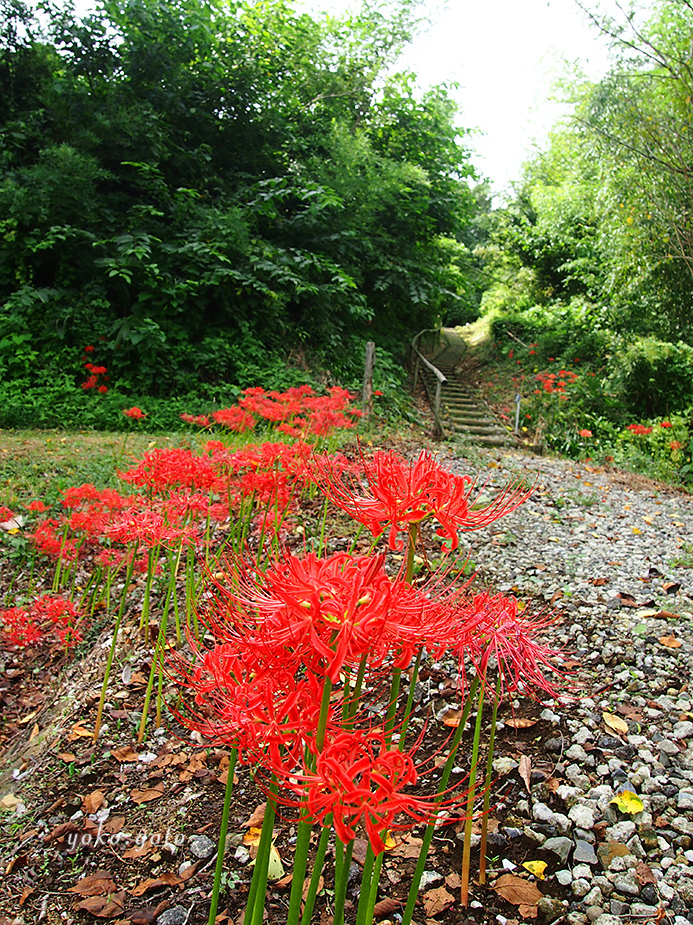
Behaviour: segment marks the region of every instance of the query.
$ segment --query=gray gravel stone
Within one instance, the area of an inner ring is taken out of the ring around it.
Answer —
[[[591,844],[583,840],[577,840],[573,856],[573,861],[595,865],[598,863],[598,859],[594,849]]]
[[[205,859],[211,857],[216,850],[216,844],[207,835],[190,836],[189,843],[189,847],[192,854],[199,859]]]
[[[188,918],[188,910],[182,906],[178,905],[163,911],[157,920],[157,925],[185,925]]]
[[[557,855],[562,862],[566,861],[573,846],[572,840],[563,836],[548,838],[543,844],[543,848]]]

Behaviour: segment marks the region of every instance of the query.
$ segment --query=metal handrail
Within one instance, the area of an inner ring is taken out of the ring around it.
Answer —
[[[441,394],[442,387],[447,381],[445,375],[436,367],[421,353],[415,343],[421,335],[428,332],[426,330],[418,333],[412,343],[412,350],[416,356],[413,384],[413,391],[416,391],[420,366],[421,363],[434,374],[437,380],[435,397],[433,411],[434,411],[435,431],[437,435],[445,436],[440,416]]]

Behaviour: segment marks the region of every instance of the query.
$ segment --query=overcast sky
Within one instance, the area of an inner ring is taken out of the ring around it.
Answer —
[[[548,130],[563,111],[550,99],[553,81],[563,72],[563,61],[578,62],[589,78],[597,79],[605,73],[608,63],[606,44],[595,28],[588,25],[585,15],[573,0],[459,0],[428,0],[427,6],[432,22],[431,29],[418,36],[402,62],[417,74],[423,87],[442,82],[457,82],[460,88],[452,92],[462,108],[460,124],[480,130],[472,142],[476,151],[473,161],[477,169],[492,180],[495,191],[499,193],[519,176],[522,162],[531,156],[534,140],[543,145]],[[359,4],[357,0],[305,0],[305,5],[314,13],[321,11],[342,12]],[[606,2],[593,0],[590,6],[604,8]]]

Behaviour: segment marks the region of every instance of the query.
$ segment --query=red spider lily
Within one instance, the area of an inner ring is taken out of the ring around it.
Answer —
[[[670,449],[673,451],[677,451],[682,449],[684,445],[684,444],[679,441],[671,441],[670,444]]]
[[[428,821],[436,815],[436,802],[418,797],[406,790],[417,783],[418,775],[412,756],[390,746],[381,732],[339,732],[317,756],[315,770],[297,775],[298,783],[292,787],[301,797],[301,804],[313,819],[324,825],[327,816],[332,814],[335,831],[342,842],[351,842],[356,836],[356,827],[362,822],[375,855],[385,850],[384,834],[396,827],[395,820],[402,813],[417,822]]]
[[[0,619],[2,638],[5,644],[21,648],[25,648],[40,641],[43,635],[40,627],[35,623],[31,614],[25,609],[17,607],[0,611]]]
[[[53,518],[48,518],[38,523],[34,531],[28,535],[36,549],[41,553],[53,558],[60,558],[65,562],[73,561],[77,558],[78,546],[75,540],[64,536],[65,524]],[[58,533],[59,529],[62,533]]]
[[[222,409],[213,413],[212,418],[213,421],[239,433],[254,429],[256,422],[255,418],[245,409],[237,405],[226,409]]]
[[[660,427],[665,429],[670,428],[673,426],[671,422],[667,420],[665,420],[660,422]]]
[[[340,472],[329,459],[314,457],[312,464],[313,478],[328,498],[357,521],[364,524],[375,536],[381,535],[389,524],[389,544],[391,549],[400,550],[403,544],[396,535],[414,523],[418,523],[429,517],[436,519],[440,525],[437,535],[449,538],[453,550],[459,545],[458,530],[474,530],[485,526],[513,510],[527,498],[530,492],[522,482],[512,483],[484,509],[472,510],[471,496],[473,485],[470,477],[454,475],[437,463],[430,454],[424,452],[411,464],[393,452],[377,452],[368,460],[363,459],[362,470],[366,485],[364,489],[342,466]]]
[[[648,435],[652,433],[653,429],[652,427],[647,427],[643,425],[639,424],[632,424],[628,425],[626,429],[630,431],[636,435]]]
[[[180,417],[184,422],[193,424],[205,428],[210,428],[213,422],[211,420],[208,415],[193,415],[186,413],[181,413]]]
[[[136,406],[129,409],[123,409],[123,415],[134,420],[140,420],[146,417],[148,415],[138,407]]]
[[[485,677],[489,658],[495,658],[505,692],[521,691],[530,695],[538,690],[555,697],[556,693],[545,673],[557,673],[555,659],[561,653],[536,642],[538,632],[554,621],[552,617],[534,619],[521,616],[518,612],[518,603],[515,599],[497,595],[481,594],[473,599],[472,608],[480,620],[474,628],[471,646],[468,633],[464,641],[464,648],[474,661],[481,676]]]
[[[38,513],[45,513],[49,508],[40,500],[34,500],[27,504],[26,507],[27,511]]]
[[[588,429],[583,429],[578,432],[580,437],[586,438],[590,438],[593,437],[593,433]]]
[[[323,679],[308,670],[297,675],[297,663],[285,655],[274,658],[248,650],[239,640],[223,642],[205,653],[192,647],[199,663],[191,668],[179,658],[169,659],[169,668],[179,679],[176,683],[193,691],[196,708],[179,717],[184,724],[215,744],[238,747],[240,761],[260,761],[264,766],[278,769],[293,768],[301,760],[306,746],[315,752],[314,742],[319,718]]]
[[[16,516],[12,510],[5,506],[0,505],[0,523],[5,523],[11,520]]]
[[[181,448],[173,449],[156,449],[145,453],[139,463],[124,473],[119,473],[119,478],[155,493],[174,486],[212,490],[217,486],[219,477],[208,455],[196,455],[192,450]]]
[[[179,544],[190,545],[196,542],[197,536],[195,527],[191,525],[181,527],[170,524],[162,515],[152,509],[147,509],[140,511],[132,510],[125,512],[107,526],[104,532],[105,536],[114,542],[125,544],[135,543],[140,546],[150,549],[160,546],[167,547],[173,547]]]

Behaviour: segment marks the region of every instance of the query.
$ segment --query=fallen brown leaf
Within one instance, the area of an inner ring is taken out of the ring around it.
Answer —
[[[423,899],[424,911],[427,916],[434,916],[445,910],[455,902],[454,896],[447,891],[445,887],[442,886],[424,893]]]
[[[519,762],[518,772],[525,785],[528,793],[531,793],[531,759],[525,755],[521,755]]]
[[[152,889],[164,886],[174,886],[183,882],[181,877],[177,874],[173,872],[167,872],[154,879],[149,878],[138,883],[130,892],[132,896],[140,896]]]
[[[515,905],[522,906],[528,906],[535,905],[543,895],[538,889],[534,883],[509,873],[500,876],[493,886],[494,891],[507,901]]]
[[[85,897],[90,897],[103,896],[117,891],[117,887],[109,871],[102,870],[86,876],[80,879],[69,891]]]
[[[659,642],[666,647],[671,648],[678,648],[682,646],[682,642],[672,635],[667,636],[659,637]]]
[[[82,798],[82,808],[85,814],[89,815],[97,812],[103,803],[106,795],[100,790],[96,790]]]
[[[248,819],[244,824],[245,827],[260,827],[264,820],[266,805],[266,801],[258,805]]]
[[[164,791],[163,787],[160,788],[134,789],[130,794],[131,799],[138,805],[143,803],[152,801],[160,798],[164,795]]]
[[[538,914],[538,908],[536,905],[524,904],[519,904],[518,911],[522,918],[536,918]]]
[[[376,919],[387,917],[401,907],[401,902],[395,899],[386,897],[374,905],[373,916]]]
[[[534,726],[538,721],[537,719],[533,719],[520,717],[512,717],[506,720],[503,720],[504,724],[509,727],[514,729],[527,728]]]
[[[79,903],[77,907],[78,909],[89,912],[96,917],[109,919],[119,917],[123,912],[126,899],[126,894],[124,890],[104,897],[96,896],[86,899]]]
[[[418,858],[419,856],[423,839],[413,836],[397,844],[392,850],[387,853],[391,856],[398,857],[405,859]]]
[[[138,759],[138,754],[130,745],[115,749],[111,753],[112,757],[118,762],[123,763],[136,762]]]

